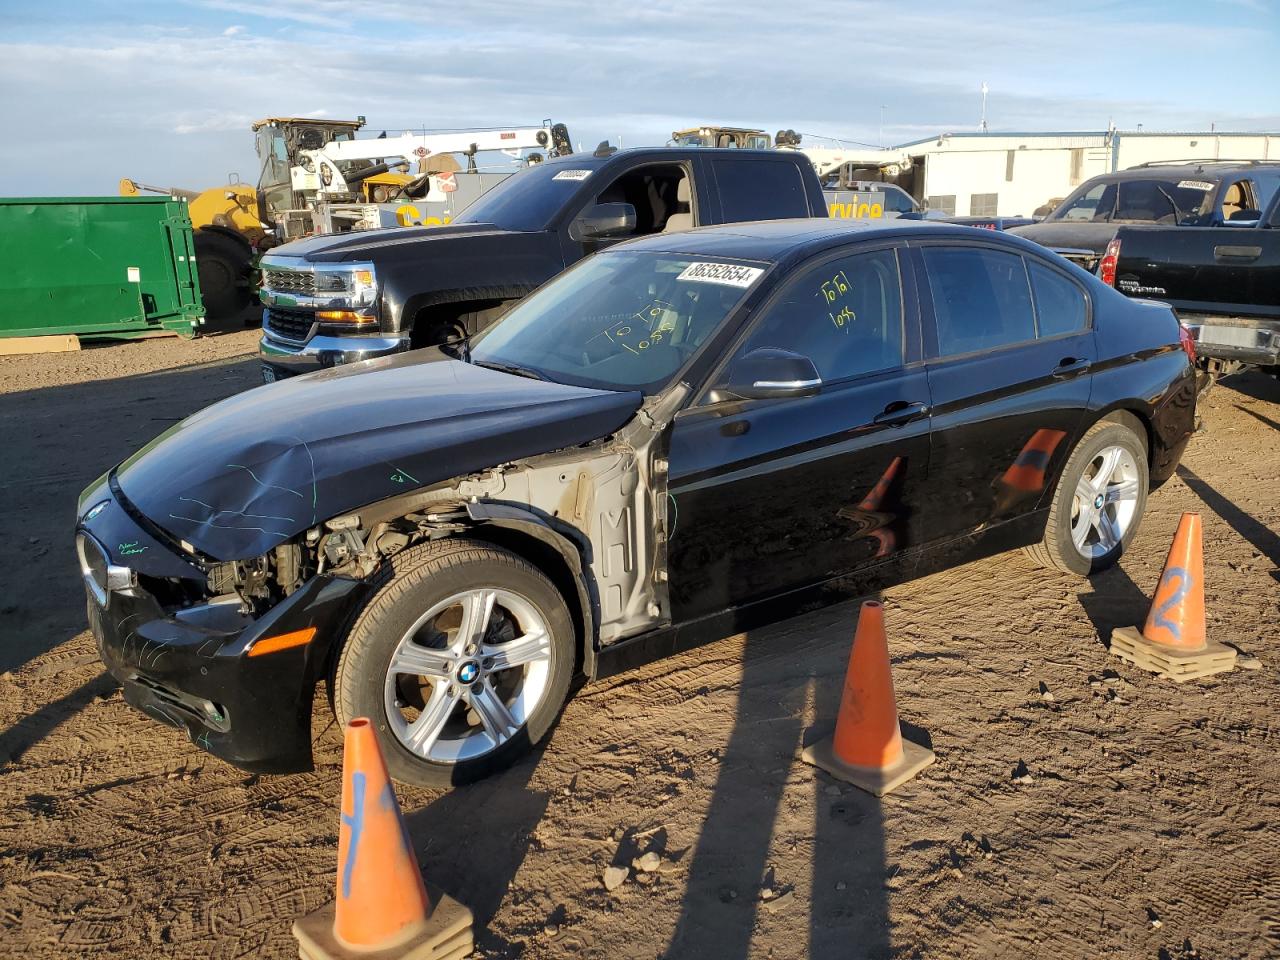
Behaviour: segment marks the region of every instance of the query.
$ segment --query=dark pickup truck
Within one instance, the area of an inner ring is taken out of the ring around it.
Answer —
[[[1182,324],[1190,330],[1203,366],[1213,375],[1229,374],[1244,364],[1254,364],[1280,374],[1280,192],[1266,209],[1248,220],[1234,219],[1225,227],[1120,227],[1107,251],[1107,257],[1115,263],[1102,273],[1114,276],[1114,286],[1126,295],[1161,300],[1175,308]]]
[[[1156,162],[1089,178],[1039,223],[1014,228],[1012,232],[1047,247],[1090,271],[1101,274],[1102,260],[1109,244],[1121,227],[1213,227],[1254,221],[1280,189],[1280,163],[1256,161],[1202,161]]]
[[[260,346],[264,380],[449,341],[477,332],[512,304],[581,258],[622,240],[709,224],[828,216],[820,181],[805,155],[780,151],[691,148],[651,148],[561,156],[521,170],[478,199],[447,226],[391,229],[307,238],[275,248],[262,261],[263,335]]]

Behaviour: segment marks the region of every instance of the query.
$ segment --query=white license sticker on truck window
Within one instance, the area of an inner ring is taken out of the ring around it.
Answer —
[[[1178,182],[1178,187],[1181,188],[1197,190],[1208,192],[1214,189],[1214,184],[1211,182],[1195,180],[1183,180]]]
[[[680,281],[686,281],[712,283],[741,288],[750,287],[759,277],[764,272],[762,268],[723,263],[699,262],[690,264],[675,278]]]
[[[580,169],[574,169],[570,170],[564,170],[557,173],[553,176],[553,180],[562,180],[581,181],[587,179],[593,171]]]

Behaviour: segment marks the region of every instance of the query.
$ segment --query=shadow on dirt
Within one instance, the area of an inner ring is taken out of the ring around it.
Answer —
[[[104,671],[63,697],[45,704],[35,711],[22,717],[17,723],[0,733],[0,764],[17,761],[31,747],[45,738],[63,722],[83,709],[96,698],[107,696],[117,688],[117,682]]]
[[[543,752],[539,748],[510,770],[474,784],[456,787],[421,809],[406,813],[405,820],[425,879],[474,911],[476,947],[488,957],[518,956],[520,948],[487,929],[533,843],[536,828],[546,812],[549,794],[529,789],[528,785]]]
[[[1177,474],[1197,496],[1238,534],[1250,543],[1276,567],[1280,567],[1280,535],[1241,509],[1184,465],[1177,467]]]
[[[1280,423],[1272,419],[1249,408],[1236,404],[1236,409],[1248,415],[1253,417],[1273,429],[1280,430]]]
[[[216,401],[258,384],[260,370],[255,358],[234,358],[133,376],[60,385],[0,395],[0,450],[4,450],[4,478],[0,483],[0,519],[8,533],[0,542],[0,617],[4,621],[5,643],[0,646],[0,672],[16,669],[85,629],[84,591],[75,562],[72,537],[78,493],[95,478],[184,417]]]
[[[1272,403],[1280,403],[1280,380],[1262,373],[1256,370],[1247,370],[1242,373],[1236,374],[1224,379],[1219,385],[1252,398]]]
[[[1078,600],[1092,624],[1100,643],[1109,649],[1112,630],[1117,627],[1132,626],[1143,622],[1150,606],[1150,599],[1120,566],[1116,565],[1089,578],[1091,592],[1078,594]]]
[[[845,652],[837,656],[841,675],[814,675],[806,657],[779,658],[776,630],[765,628],[748,634],[735,725],[720,763],[719,774],[702,830],[693,851],[681,914],[664,956],[670,960],[707,957],[730,960],[752,956],[752,932],[775,912],[791,928],[798,908],[792,889],[805,878],[775,875],[770,848],[781,842],[811,846],[811,871],[807,956],[877,958],[891,955],[889,929],[883,813],[878,799],[800,763],[799,748],[830,733],[839,706]],[[792,775],[813,781],[813,833],[784,838],[773,835],[786,785]],[[846,604],[807,617],[819,635],[853,637],[857,606]],[[802,715],[810,698],[818,724],[805,730]],[[903,724],[903,734],[922,743],[922,732]],[[762,757],[771,758],[767,768],[759,766]]]

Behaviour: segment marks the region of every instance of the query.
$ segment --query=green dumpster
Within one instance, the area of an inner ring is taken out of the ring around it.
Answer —
[[[193,336],[204,318],[187,203],[178,197],[129,197],[0,198],[0,262],[6,266],[0,274],[0,337],[76,334],[85,337],[132,337],[165,330],[186,337]]]

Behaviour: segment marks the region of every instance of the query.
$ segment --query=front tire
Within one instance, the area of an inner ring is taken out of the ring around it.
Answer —
[[[1026,549],[1027,554],[1040,565],[1086,577],[1115,565],[1136,536],[1144,513],[1149,486],[1148,454],[1140,423],[1127,415],[1118,415],[1095,423],[1079,441],[1067,462],[1055,490],[1042,542]]]
[[[393,779],[427,787],[442,787],[474,781],[511,765],[549,732],[567,696],[575,661],[574,628],[566,603],[548,577],[510,551],[473,541],[445,540],[414,547],[393,558],[383,582],[358,612],[334,672],[334,709],[341,725],[363,715],[372,721]]]

